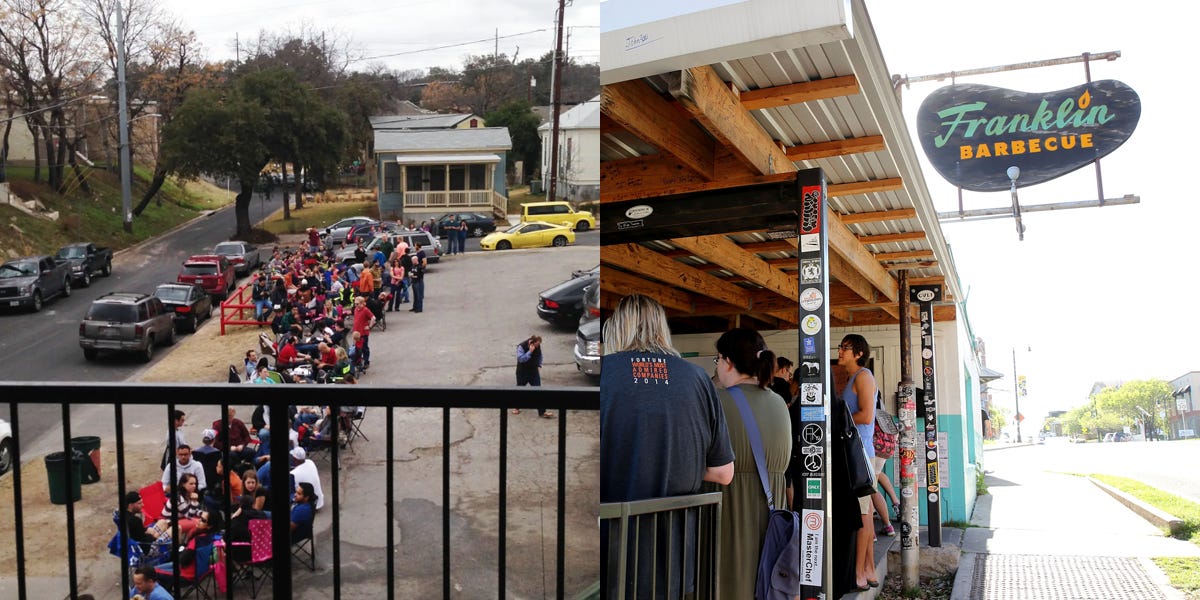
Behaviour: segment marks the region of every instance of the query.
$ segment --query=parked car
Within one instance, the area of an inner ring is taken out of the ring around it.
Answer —
[[[340,241],[344,240],[346,235],[353,226],[374,221],[376,220],[365,216],[355,216],[340,220],[320,230],[320,235],[327,243]]]
[[[212,254],[223,256],[233,265],[238,275],[247,275],[251,271],[258,268],[261,264],[261,257],[259,249],[255,245],[242,241],[230,241],[217,244],[214,248]]]
[[[447,237],[446,226],[452,216],[461,221],[466,221],[468,225],[468,237],[481,237],[496,230],[496,224],[492,217],[478,213],[447,213],[438,218],[434,224],[433,231],[437,232],[438,238],[443,238]]]
[[[0,418],[0,475],[10,471],[13,465],[13,447],[11,425],[6,421]]]
[[[346,235],[346,245],[355,245],[360,238],[365,242],[380,236],[381,233],[397,233],[405,229],[395,222],[381,221],[374,221],[355,225]],[[332,242],[337,243],[342,240],[335,238]]]
[[[425,231],[402,230],[395,232],[389,233],[389,238],[395,246],[402,240],[407,243],[410,253],[415,252],[415,243],[419,241],[426,250],[427,262],[432,263],[439,262],[442,249],[441,242]],[[347,264],[356,264],[355,253],[357,244],[339,250],[335,253],[336,261]],[[369,257],[377,248],[383,241],[382,236],[373,238],[363,245]]]
[[[484,237],[479,243],[482,250],[505,250],[515,248],[547,247],[552,246],[559,247],[575,243],[575,234],[569,228],[544,222],[518,223],[503,232],[494,232]]]
[[[72,291],[70,265],[66,260],[58,261],[47,255],[38,255],[9,260],[0,266],[0,306],[13,308],[30,307],[35,312],[40,311],[45,301],[58,296],[70,296]]]
[[[93,301],[79,327],[79,342],[86,360],[95,360],[101,351],[137,353],[142,362],[150,362],[157,345],[169,346],[175,343],[174,313],[165,307],[159,298],[147,294],[114,292],[102,296]]]
[[[574,350],[575,362],[579,371],[594,377],[599,377],[603,350],[601,333],[602,333],[599,302],[600,292],[599,279],[584,288],[584,310],[580,318]]]
[[[595,227],[595,217],[588,211],[578,211],[568,201],[553,201],[549,202],[538,202],[522,204],[521,223],[540,221],[575,229],[577,231],[585,231]]]
[[[538,316],[556,326],[565,327],[577,326],[584,311],[584,291],[587,286],[599,280],[599,265],[591,270],[574,274],[571,278],[540,293],[537,308]]]
[[[194,255],[185,261],[177,278],[178,283],[198,284],[210,294],[217,298],[224,299],[234,289],[236,281],[236,275],[234,267],[224,256],[216,255]]]
[[[159,284],[153,295],[158,298],[168,310],[172,311],[176,330],[186,332],[196,332],[199,323],[212,317],[213,299],[203,288],[195,284],[175,283]]]
[[[93,275],[98,273],[106,277],[111,275],[112,269],[112,250],[107,247],[99,247],[89,242],[79,242],[62,247],[57,251],[56,260],[61,260],[69,262],[73,283],[78,283],[82,287],[90,286]]]

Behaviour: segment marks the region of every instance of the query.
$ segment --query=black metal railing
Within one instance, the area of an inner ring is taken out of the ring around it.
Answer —
[[[716,600],[718,596],[718,578],[720,535],[721,492],[659,498],[620,503],[602,503],[600,510],[602,537],[601,545],[602,579],[612,600],[651,598],[693,598],[697,600]]]
[[[69,459],[62,461],[69,489],[72,450],[70,412],[72,406],[95,404],[113,406],[117,463],[117,492],[111,506],[121,506],[127,490],[123,407],[163,406],[167,432],[175,431],[172,414],[177,405],[220,406],[222,432],[229,432],[228,407],[266,405],[270,410],[270,429],[275,432],[288,432],[289,405],[328,405],[336,416],[341,406],[384,407],[386,437],[386,564],[387,590],[378,597],[395,598],[395,588],[394,489],[394,408],[442,408],[442,597],[452,598],[451,567],[451,418],[451,409],[497,409],[499,413],[499,453],[496,533],[498,540],[496,597],[506,598],[507,559],[506,554],[508,409],[548,408],[558,410],[556,566],[556,598],[565,598],[565,555],[566,445],[568,411],[599,411],[599,388],[489,388],[388,387],[333,385],[256,385],[222,384],[199,385],[101,384],[94,383],[54,384],[2,382],[0,396],[8,400],[13,437],[13,510],[18,600],[28,599],[21,459],[21,405],[62,405],[63,451]],[[293,598],[290,527],[291,491],[277,484],[270,487],[269,507],[272,515],[272,584],[273,598]],[[331,518],[332,572],[332,598],[338,599],[342,588],[341,535],[338,482],[340,444],[330,444],[331,491],[325,496]],[[68,489],[65,507],[68,572],[67,598],[77,598],[79,590],[74,499]],[[289,436],[277,433],[270,438],[271,481],[289,481]],[[128,544],[122,544],[121,590],[130,588]],[[170,434],[172,480],[176,480],[174,469],[174,437]],[[217,597],[234,598],[233,584]],[[229,493],[224,493],[225,515],[230,514]],[[338,439],[338,419],[334,419],[333,441]],[[225,453],[225,473],[229,473],[228,453]],[[177,518],[171,524],[178,540]],[[480,565],[466,565],[467,569],[478,570]]]

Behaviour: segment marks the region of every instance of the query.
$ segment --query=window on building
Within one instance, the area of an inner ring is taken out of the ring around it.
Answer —
[[[400,191],[400,167],[397,163],[388,161],[383,164],[384,185],[383,190],[384,193],[395,193]]]
[[[424,189],[424,182],[426,178],[423,166],[410,165],[406,167],[406,191],[420,191]]]
[[[487,179],[488,165],[484,164],[473,164],[469,166],[469,189],[474,190],[484,190],[489,189]]]
[[[449,184],[448,189],[458,191],[467,189],[466,185],[467,165],[460,164],[449,165]]]
[[[433,191],[444,191],[447,189],[446,184],[446,165],[432,165],[428,167],[428,178],[429,182],[426,189]]]

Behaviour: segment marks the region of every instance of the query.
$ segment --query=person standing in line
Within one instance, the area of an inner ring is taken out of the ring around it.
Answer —
[[[517,386],[529,385],[535,387],[540,387],[540,369],[543,363],[543,359],[541,347],[542,343],[542,337],[532,334],[529,338],[516,346],[517,363],[516,370],[516,378]],[[546,418],[554,418],[554,413],[543,408],[538,408],[539,417]],[[520,414],[520,409],[513,409],[511,414]]]
[[[446,234],[448,247],[446,252],[450,255],[457,254],[458,248],[458,236],[457,238],[458,223],[457,216],[452,214],[448,218],[445,223],[440,226],[442,232]]]
[[[391,286],[391,292],[386,311],[391,312],[398,310],[398,306],[401,302],[401,297],[407,300],[406,281],[405,282],[406,274],[399,258],[395,257],[391,261],[389,266]]]
[[[754,598],[759,563],[770,509],[786,509],[786,471],[791,458],[792,434],[786,403],[768,387],[776,368],[775,356],[757,331],[747,328],[736,328],[725,332],[716,342],[716,364],[720,385],[717,390],[728,423],[729,439],[735,455],[735,475],[729,485],[717,486],[723,494],[721,506],[719,585],[721,598]],[[742,393],[758,427],[764,453],[765,469],[771,491],[770,506],[763,490],[747,428],[751,425],[745,421],[732,391],[734,387]]]
[[[412,293],[412,298],[413,306],[409,312],[419,313],[423,312],[423,304],[425,288],[425,274],[427,266],[426,254],[420,242],[414,242],[416,251],[412,261],[412,266],[409,270],[409,276]]]
[[[458,250],[460,254],[466,254],[466,241],[469,236],[469,223],[464,219],[460,219],[459,226],[457,231],[458,239]]]
[[[366,297],[358,296],[354,298],[353,328],[355,343],[361,363],[361,370],[367,370],[370,365],[369,332],[375,321],[375,316],[366,305]]]
[[[734,458],[726,422],[713,382],[703,369],[681,358],[673,346],[664,308],[650,297],[634,294],[622,298],[603,329],[607,352],[602,359],[600,390],[600,501],[607,503],[696,494],[705,482],[728,485],[734,477]],[[669,528],[661,520],[656,528],[649,519],[641,519],[636,540],[638,552],[636,572],[627,579],[640,581],[638,598],[649,597],[649,582],[661,590],[669,587],[684,593],[695,591],[694,561],[684,560],[688,572],[665,568],[666,558],[660,554],[656,563],[650,549],[675,544],[686,558],[696,556],[695,522],[685,525],[678,520]],[[609,565],[609,527],[601,528],[601,579],[612,591],[624,584],[633,597],[631,583],[617,581],[617,565]]]
[[[873,374],[865,366],[869,358],[870,348],[865,338],[857,334],[850,334],[844,337],[838,348],[838,364],[849,378],[842,392],[842,398],[849,409],[855,426],[869,458],[874,459],[874,445],[866,442],[874,437],[874,411],[877,388]],[[863,527],[858,531],[855,574],[857,590],[864,591],[870,587],[878,587],[874,566],[874,531],[872,515],[871,496],[858,498]]]
[[[776,366],[770,388],[785,401],[785,404],[789,402],[792,396],[790,389],[791,385],[791,371],[793,364],[791,360],[782,356],[776,358]]]
[[[899,518],[900,510],[900,504],[899,499],[890,480],[885,471],[887,460],[893,456],[896,448],[896,443],[888,444],[877,425],[873,442],[874,450],[873,467],[875,471],[878,485],[889,497],[893,511]],[[895,537],[895,530],[890,521],[890,514],[882,493],[877,489],[871,498],[874,509],[884,523],[884,529],[880,532],[889,537]],[[877,399],[875,408],[877,419],[891,419],[891,416],[882,411],[882,399]]]
[[[182,429],[184,425],[186,416],[184,412],[180,410],[175,410],[173,414],[173,419],[175,427],[174,435],[175,437],[175,448],[177,449],[187,445]],[[160,468],[165,470],[167,467],[173,454],[170,442],[169,437],[160,462]]]

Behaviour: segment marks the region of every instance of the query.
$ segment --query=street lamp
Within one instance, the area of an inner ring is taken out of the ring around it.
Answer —
[[[1016,421],[1017,443],[1021,443],[1022,439],[1020,426],[1021,424],[1021,414],[1019,406],[1019,399],[1022,394],[1022,390],[1020,389],[1019,378],[1017,369],[1015,346],[1012,351],[1013,363],[1013,370],[1014,374],[1013,387],[1015,406],[1015,413],[1014,420]],[[1010,172],[1017,168],[1012,166]],[[1032,350],[1027,345],[1027,351]]]
[[[1025,228],[1022,222],[1017,192],[1017,187],[1016,182],[1020,175],[1020,169],[1016,166],[1011,166],[1007,169],[1006,173],[1011,182],[1010,192],[1012,201],[1012,209],[1020,241],[1023,241]]]

